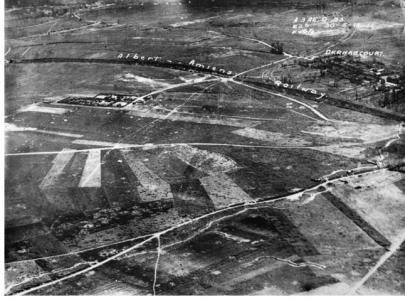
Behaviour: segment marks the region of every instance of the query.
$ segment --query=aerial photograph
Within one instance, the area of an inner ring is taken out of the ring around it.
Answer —
[[[405,0],[4,0],[4,23],[3,166],[4,232],[3,295],[70,296],[134,295],[145,296],[204,296],[405,295]]]

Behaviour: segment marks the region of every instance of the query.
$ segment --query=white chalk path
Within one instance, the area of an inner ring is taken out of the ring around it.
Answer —
[[[173,84],[157,90],[147,94],[139,97],[130,104],[125,107],[125,109],[129,109],[130,105],[134,105],[138,102],[145,102],[145,98],[148,97],[158,94],[159,94],[168,90],[175,89],[180,87],[184,87],[200,83],[215,82],[220,81],[217,79],[213,79],[207,80],[208,77],[200,77],[202,78],[197,78],[189,81],[177,84]]]
[[[284,52],[282,53],[286,58],[273,62],[249,69],[234,75],[231,79],[234,79],[239,76],[250,72],[256,70],[264,68],[293,58],[309,60],[314,60],[327,50],[338,45],[339,44],[344,42],[352,37],[356,31],[355,29],[349,33],[345,36],[340,39],[335,43],[331,45],[330,45],[325,49],[323,49],[311,55],[307,56],[297,56]],[[237,36],[233,37],[250,40],[264,45],[271,48],[271,50],[275,48],[263,41],[256,39],[245,37]]]
[[[48,287],[72,278],[79,276],[104,265],[109,262],[124,256],[133,251],[138,249],[149,242],[177,229],[187,225],[195,223],[201,220],[207,219],[231,210],[235,210],[235,207],[229,206],[224,208],[223,208],[186,221],[161,231],[148,236],[146,239],[124,250],[90,266],[82,270],[69,274],[64,277],[39,285],[15,294],[16,295],[25,295],[43,288]],[[188,239],[165,246],[168,248],[187,241],[208,229],[215,223],[217,223],[227,218],[240,214],[256,207],[279,201],[283,199],[290,201],[297,201],[302,197],[304,193],[317,190],[321,187],[326,188],[329,183],[338,181],[344,178],[350,178],[358,175],[349,175],[349,176],[327,181],[320,184],[307,190],[305,190],[292,194],[288,196],[284,196],[267,200],[261,199],[255,199],[249,203],[243,202],[238,207],[243,209],[235,213],[210,221],[203,229],[198,231]],[[351,173],[349,169],[347,173]],[[141,237],[135,238],[133,239],[135,240]]]
[[[239,120],[237,119],[243,120],[262,121],[262,122],[271,121],[283,122],[287,121],[285,119],[277,118],[266,118],[252,117],[242,116],[232,115],[216,114],[216,117],[221,118],[229,118]],[[200,116],[202,115],[197,113],[186,111],[179,111],[180,114],[187,115],[196,116]],[[182,107],[191,108],[199,108],[202,106],[198,105],[188,105]],[[161,107],[158,109],[162,110],[171,112],[171,109]],[[257,127],[260,123],[256,125]],[[256,126],[251,126],[251,127],[255,127]]]
[[[36,103],[20,108],[18,111],[19,112],[38,112],[42,113],[59,114],[64,114],[70,111],[69,109],[57,107],[41,106],[40,106]]]
[[[319,111],[314,108],[311,106],[305,103],[290,97],[277,93],[272,92],[268,90],[259,88],[252,86],[248,85],[244,83],[232,80],[233,83],[243,86],[256,90],[266,93],[281,97],[289,100],[299,104],[307,108],[308,109],[322,120],[330,122],[331,120],[329,119]]]
[[[20,285],[31,281],[35,278],[41,277],[45,281],[51,280],[50,274],[46,272],[34,261],[23,261],[25,262],[17,261],[6,263],[6,267],[4,280],[5,288],[5,295],[13,288]]]
[[[205,146],[209,146],[214,147],[218,146],[229,147],[243,148],[260,149],[258,148],[267,149],[311,149],[312,147],[281,146],[252,145],[244,144],[238,144],[216,143],[182,143],[160,144],[124,144],[108,142],[97,141],[87,140],[76,140],[71,143],[75,144],[84,145],[103,146],[105,147],[93,148],[99,150],[110,150],[117,149],[140,148],[146,150],[156,148],[163,148],[172,147],[178,145]],[[42,151],[38,152],[30,152],[10,153],[6,153],[5,156],[19,156],[42,155],[50,155],[57,154],[61,151]],[[72,150],[68,150],[65,152],[77,153],[86,152],[92,149],[73,149]]]
[[[141,160],[136,158],[136,153],[131,152],[121,151],[122,154],[126,160],[129,166],[139,181],[141,186],[137,186],[137,189],[142,201],[147,202],[158,201],[164,199],[173,199],[173,194],[172,196],[170,185],[165,181],[158,176],[152,171],[148,168],[145,165]]]
[[[362,277],[362,279],[355,283],[350,289],[347,293],[349,295],[353,295],[371,278],[386,261],[399,250],[401,246],[405,241],[405,230],[404,228],[400,234],[399,234],[390,247],[390,249],[382,255],[376,264],[369,271],[366,275]]]
[[[107,149],[119,147],[117,148],[125,148],[136,147],[136,145],[134,144],[117,143],[111,142],[102,141],[92,140],[88,140],[78,139],[71,142],[74,144],[85,145],[89,145],[103,147],[102,149],[106,148]],[[83,150],[86,151],[86,150],[87,149]]]
[[[271,49],[275,49],[274,47],[267,43],[261,40],[256,39],[247,37],[239,36],[237,36],[225,34],[224,35],[237,38],[253,41],[263,45],[270,48]]]
[[[23,57],[31,48],[32,47],[28,47],[21,55]]]
[[[101,187],[101,151],[97,149],[93,149],[88,152],[88,156],[86,160],[85,164],[79,185],[79,187]]]
[[[287,134],[282,133],[278,132],[273,132],[265,130],[262,130],[254,128],[245,128],[232,131],[232,133],[237,135],[250,138],[274,143],[275,145],[282,146],[296,146],[300,147],[305,146],[309,146],[313,143],[307,141],[302,138],[294,138]]]
[[[170,115],[165,114],[158,111],[146,110],[130,110],[129,114],[137,117],[158,119],[163,120],[177,121],[184,122],[201,124],[218,125],[237,127],[252,127],[257,126],[261,124],[261,122],[257,120],[251,120],[234,118],[225,116],[226,117],[217,117],[207,116],[199,115],[201,116],[186,114],[182,112],[171,112]]]
[[[42,181],[39,186],[42,189],[46,189],[47,187],[54,186],[57,180],[62,174],[65,167],[70,161],[75,153],[70,151],[72,150],[70,149],[63,149],[62,151],[58,153],[54,160],[53,160],[51,169],[49,170],[47,174]]]
[[[67,137],[75,138],[77,139],[83,137],[83,135],[77,134],[68,133],[56,131],[42,130],[36,128],[30,127],[20,127],[14,124],[6,123],[5,124],[5,132],[25,132],[23,131],[38,133]]]
[[[55,22],[49,29],[46,33],[36,34],[28,36],[24,36],[19,39],[25,39],[37,37],[52,35],[68,33],[81,30],[87,28],[94,26],[100,25],[101,24],[100,22],[96,22],[91,24],[86,25],[70,29],[61,30],[57,31],[51,31],[54,26],[57,22]]]
[[[291,58],[289,57],[276,61],[263,65],[246,70],[236,74],[235,75],[231,77],[233,79],[239,76],[250,72],[253,71],[257,70],[274,65],[287,60]]]

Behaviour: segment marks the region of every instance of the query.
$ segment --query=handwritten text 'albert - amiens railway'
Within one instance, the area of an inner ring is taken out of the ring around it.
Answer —
[[[176,68],[180,68],[208,72],[216,73],[222,75],[230,76],[234,73],[231,71],[226,71],[225,69],[214,66],[206,65],[197,62],[193,59],[188,63],[180,62],[182,61],[163,60],[162,57],[156,56],[151,57],[147,56],[139,55],[136,53],[129,53],[125,54],[121,52],[118,56],[118,59],[132,59],[138,62],[143,63],[150,63],[159,65],[160,64],[167,64],[172,67]]]

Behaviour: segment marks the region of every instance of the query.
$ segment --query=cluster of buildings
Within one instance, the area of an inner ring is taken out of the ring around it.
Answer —
[[[395,80],[398,76],[387,70],[386,66],[382,63],[377,61],[364,62],[357,58],[349,56],[328,56],[326,57],[320,57],[312,61],[299,61],[298,64],[312,69],[320,70],[320,76],[323,76],[327,74],[331,74],[338,78],[347,79],[351,82],[358,84],[373,85],[376,89],[383,81],[387,86],[394,87],[398,86]]]
[[[132,95],[110,94],[102,94],[104,93],[96,95],[95,97],[86,97],[82,96],[78,97],[76,96],[68,97],[64,99],[59,101],[59,103],[75,105],[93,106],[100,107],[118,107],[116,108],[124,107],[129,104],[136,100],[139,96]]]
[[[262,74],[262,80],[277,87],[287,89],[306,94],[311,94],[318,99],[324,99],[326,96],[339,104],[340,100],[352,103],[354,105],[364,105],[378,109],[383,108],[387,109],[393,112],[405,113],[405,66],[402,71],[395,67],[388,67],[383,63],[376,60],[370,60],[366,61],[354,56],[333,55],[331,56],[322,56],[312,60],[297,59],[287,61],[282,64],[282,68],[271,71],[267,71]]]

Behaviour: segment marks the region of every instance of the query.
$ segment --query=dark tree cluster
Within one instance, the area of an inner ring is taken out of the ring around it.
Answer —
[[[283,43],[279,42],[280,41],[276,41],[272,43],[271,44],[272,48],[271,52],[277,54],[283,54],[284,52],[284,47]]]

